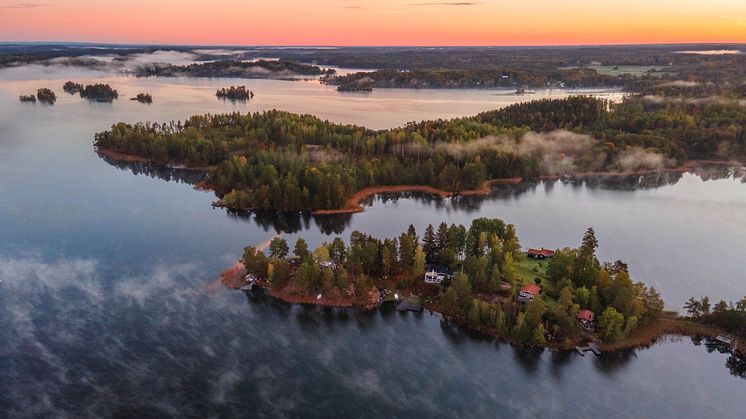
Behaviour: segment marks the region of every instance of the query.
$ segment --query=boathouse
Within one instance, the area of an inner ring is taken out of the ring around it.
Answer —
[[[580,326],[584,327],[586,329],[590,329],[593,327],[593,323],[595,316],[592,311],[587,309],[583,309],[578,312],[577,316],[577,320]]]

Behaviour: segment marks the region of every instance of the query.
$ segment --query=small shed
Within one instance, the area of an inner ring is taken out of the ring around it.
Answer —
[[[528,284],[521,288],[518,298],[517,297],[518,301],[527,302],[532,301],[536,296],[540,295],[541,291],[541,287],[535,284]]]

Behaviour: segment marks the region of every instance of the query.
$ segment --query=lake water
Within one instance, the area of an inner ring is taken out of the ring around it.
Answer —
[[[237,216],[209,206],[215,198],[166,171],[111,165],[92,152],[92,135],[118,121],[166,121],[204,112],[251,111],[273,108],[312,113],[331,120],[384,128],[414,120],[463,116],[539,96],[559,97],[571,92],[547,91],[524,97],[483,90],[377,90],[369,94],[343,94],[314,82],[205,79],[137,79],[65,68],[31,66],[0,71],[0,390],[0,416],[230,416],[420,416],[443,417],[543,416],[558,417],[742,417],[746,366],[708,343],[695,344],[689,339],[670,340],[647,349],[597,357],[569,353],[531,352],[470,336],[441,322],[437,315],[404,315],[384,309],[370,313],[291,306],[229,290],[206,291],[205,286],[239,257],[243,246],[260,243],[279,230],[292,241],[298,233],[314,244],[358,229],[381,236],[398,234],[411,223],[419,229],[441,221],[466,223],[479,216],[498,217],[517,225],[523,246],[576,246],[588,225],[594,227],[601,242],[600,258],[629,262],[634,277],[659,288],[669,308],[677,309],[691,295],[736,299],[746,294],[742,250],[746,245],[746,187],[740,174],[710,168],[694,174],[575,184],[544,182],[497,189],[491,197],[479,200],[436,200],[418,195],[395,199],[376,198],[363,214],[320,219],[298,214]],[[113,85],[123,97],[112,104],[89,103],[61,91],[67,79],[82,82],[104,81]],[[257,93],[248,105],[217,101],[215,88],[243,84]],[[55,106],[20,104],[17,95],[35,92],[38,87],[52,87],[59,97]],[[126,99],[142,91],[154,95],[151,107]],[[615,99],[620,93],[596,92]]]

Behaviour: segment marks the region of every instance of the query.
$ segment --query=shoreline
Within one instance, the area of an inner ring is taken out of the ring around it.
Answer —
[[[427,185],[386,185],[366,187],[355,192],[347,200],[342,208],[313,210],[305,210],[315,216],[332,215],[343,215],[361,213],[366,210],[361,202],[375,195],[387,193],[421,192],[434,195],[444,199],[456,196],[486,196],[492,193],[492,187],[499,185],[518,185],[531,180],[558,180],[565,176],[577,178],[641,176],[657,173],[686,173],[699,165],[745,166],[746,163],[736,160],[696,159],[686,161],[680,165],[675,167],[620,172],[616,171],[584,172],[574,174],[542,175],[531,177],[521,177],[499,178],[484,181],[478,188],[453,192]],[[117,161],[127,162],[150,163],[157,164],[169,169],[197,171],[208,173],[215,171],[219,165],[191,167],[177,167],[169,166],[153,160],[135,155],[121,153],[106,149],[96,148],[96,152]],[[195,189],[202,190],[215,190],[208,179],[195,184]],[[212,205],[237,210],[252,210],[226,207],[218,200]]]
[[[379,194],[386,193],[421,192],[439,196],[441,198],[447,198],[455,196],[480,196],[489,195],[492,191],[492,186],[497,185],[516,185],[523,182],[525,178],[519,177],[512,178],[503,178],[484,181],[480,187],[475,189],[452,192],[426,185],[405,185],[383,186],[366,187],[356,192],[348,199],[343,208],[312,211],[312,215],[328,215],[351,214],[364,212],[365,208],[359,203],[364,200]]]
[[[117,152],[112,150],[97,147],[94,151],[100,156],[102,155],[119,162],[142,163],[150,163],[161,166],[168,169],[177,170],[193,171],[210,173],[217,169],[218,165],[198,166],[173,166],[147,158],[136,155]]]
[[[680,317],[677,312],[666,311],[656,323],[642,327],[631,335],[617,342],[600,343],[600,349],[605,353],[613,353],[621,351],[648,348],[668,337],[698,337],[715,338],[719,335],[728,333],[716,327]],[[379,307],[381,303],[378,298],[378,293],[375,288],[371,290],[366,304],[362,304],[353,297],[331,296],[323,296],[319,299],[309,294],[295,294],[286,290],[277,291],[272,289],[266,281],[259,280],[255,284],[264,289],[268,296],[289,304],[308,305],[324,308],[356,308],[371,311]],[[510,337],[503,336],[493,329],[472,325],[463,319],[444,313],[435,305],[425,302],[423,307],[432,313],[440,315],[442,319],[451,322],[469,331],[478,333],[515,346],[523,347]],[[218,279],[208,285],[207,290],[214,291],[222,286],[232,290],[238,290],[245,284],[243,280],[245,267],[241,261],[237,261],[234,265],[221,273]],[[581,339],[571,342],[548,342],[539,348],[555,351],[574,351],[576,346],[583,346],[589,339]],[[734,349],[734,354],[739,354],[738,350]]]

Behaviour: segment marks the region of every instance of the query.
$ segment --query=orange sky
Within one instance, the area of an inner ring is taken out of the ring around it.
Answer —
[[[348,0],[275,0],[265,1],[243,0],[0,0],[0,41],[74,41],[219,45],[547,45],[570,44],[731,42],[746,42],[746,0],[623,0],[611,2],[600,0],[499,0],[469,1],[385,0],[376,1]]]

